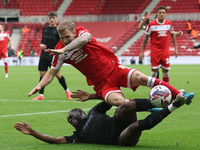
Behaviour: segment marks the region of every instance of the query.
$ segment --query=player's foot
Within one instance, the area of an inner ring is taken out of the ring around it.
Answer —
[[[8,74],[5,74],[5,78],[8,78]]]
[[[73,99],[71,96],[71,92],[68,90],[65,92],[68,98],[69,99]]]
[[[172,102],[173,106],[177,107],[177,108],[185,104],[186,102],[186,100],[184,96],[182,95],[177,95],[175,100]]]
[[[183,89],[178,90],[182,93],[181,94],[182,96],[185,92],[186,93],[184,89]]]
[[[44,100],[44,96],[38,95],[37,97],[32,99],[33,100]]]
[[[194,96],[195,96],[193,92],[189,93],[185,92],[184,94],[183,92],[183,95],[186,100],[186,104],[189,105],[192,103],[192,100]]]
[[[148,110],[152,113],[154,113],[163,109],[164,108],[152,108]]]

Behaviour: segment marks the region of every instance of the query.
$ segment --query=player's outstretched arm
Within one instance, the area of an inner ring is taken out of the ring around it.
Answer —
[[[146,30],[146,26],[144,26],[144,24],[147,19],[146,17],[142,17],[142,19],[139,25],[139,29],[142,30]]]
[[[102,99],[98,96],[97,96],[96,92],[95,94],[91,94],[85,91],[79,90],[75,91],[77,92],[72,92],[72,93],[71,97],[74,98],[78,98],[77,101],[82,101],[82,102],[86,101],[90,99]]]
[[[178,50],[177,45],[176,36],[174,32],[173,34],[171,34],[172,41],[175,48],[174,52],[175,58],[178,57]]]
[[[81,36],[76,38],[70,43],[63,48],[62,49],[58,49],[54,50],[55,49],[48,49],[44,51],[46,52],[50,52],[50,55],[59,55],[64,53],[64,52],[76,49],[80,49],[82,47],[90,41],[92,37],[90,34],[85,34]]]
[[[31,90],[31,92],[27,95],[30,96],[36,93],[42,89],[40,88],[42,88],[49,84],[54,78],[59,70],[60,69],[55,69],[51,68],[45,75],[36,87]]]
[[[20,132],[24,133],[22,134],[30,135],[42,141],[52,144],[66,144],[67,142],[64,137],[58,137],[58,138],[51,136],[40,133],[32,129],[30,125],[24,122],[22,123],[16,123],[14,124],[14,128]]]
[[[144,56],[144,50],[146,46],[149,36],[150,35],[145,34],[142,45],[141,51],[139,57],[139,62],[142,62],[142,60]]]
[[[175,36],[178,37],[184,33],[181,31],[177,31],[179,32],[174,32]]]

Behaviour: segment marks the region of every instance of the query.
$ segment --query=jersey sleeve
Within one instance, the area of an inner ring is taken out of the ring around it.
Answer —
[[[42,33],[42,37],[41,44],[45,44],[43,43],[44,41],[44,29],[43,27]]]
[[[74,143],[75,139],[75,135],[74,134],[70,136],[64,136],[64,137],[68,144],[69,143]]]
[[[150,35],[151,33],[151,27],[150,22],[147,26],[145,33],[145,34]]]
[[[7,33],[6,37],[9,39],[10,37],[11,36]]]
[[[105,102],[102,102],[96,105],[96,106],[91,109],[94,111],[95,111],[99,113],[105,114],[110,108],[111,110],[112,105],[110,105]]]
[[[171,22],[171,26],[170,31],[169,29],[170,34],[174,33],[174,28]]]
[[[90,35],[90,40],[89,43],[92,39],[92,36],[90,32],[85,28],[81,26],[79,27],[77,27],[77,37],[79,37],[86,34]]]
[[[54,55],[51,63],[51,68],[56,69],[57,69],[61,68],[64,63],[63,56],[63,54],[59,55]],[[58,49],[63,48],[62,42],[60,41],[59,41],[56,46],[55,49]]]
[[[62,67],[63,63],[64,63],[62,59],[62,55],[54,55],[52,60],[51,67],[51,68],[56,69],[60,69]]]

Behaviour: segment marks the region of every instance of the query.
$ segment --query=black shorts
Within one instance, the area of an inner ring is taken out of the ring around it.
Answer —
[[[39,71],[47,71],[49,67],[50,69],[51,65],[52,57],[47,58],[41,57],[40,58],[38,68]]]

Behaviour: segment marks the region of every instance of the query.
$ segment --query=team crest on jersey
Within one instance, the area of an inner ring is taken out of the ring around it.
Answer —
[[[79,50],[77,49],[71,51],[67,51],[63,54],[64,60],[68,59],[73,53],[73,52]]]

